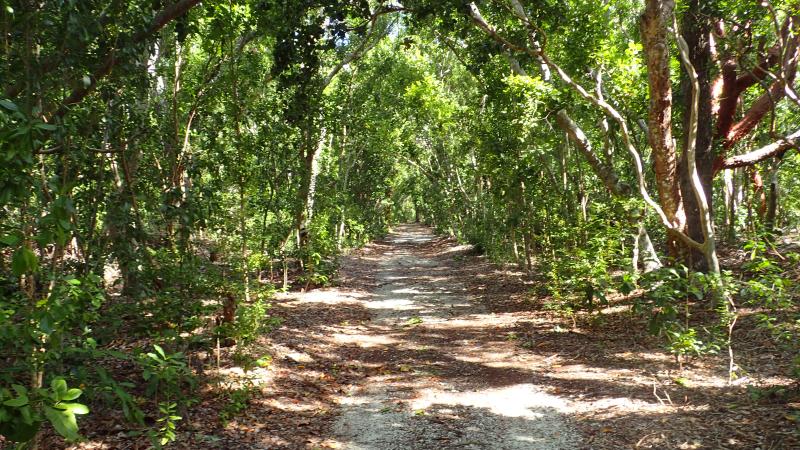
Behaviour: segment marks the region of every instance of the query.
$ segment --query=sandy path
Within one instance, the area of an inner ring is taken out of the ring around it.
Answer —
[[[376,367],[378,373],[353,387],[340,401],[342,410],[333,428],[334,435],[341,448],[367,450],[459,448],[465,449],[566,449],[578,446],[578,433],[564,420],[570,404],[566,400],[543,392],[518,367],[519,363],[513,343],[491,338],[504,325],[477,303],[471,302],[463,283],[449,275],[448,264],[454,257],[426,255],[422,248],[434,237],[427,228],[403,225],[387,237],[388,248],[374,262],[372,275],[379,287],[361,300],[374,315],[369,325],[348,328],[337,334],[334,339],[343,345],[354,345],[363,350],[360,359]]]

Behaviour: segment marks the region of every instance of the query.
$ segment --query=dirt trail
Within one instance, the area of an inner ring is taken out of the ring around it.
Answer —
[[[269,315],[282,319],[281,326],[262,337],[249,350],[249,358],[272,356],[271,365],[248,369],[228,363],[215,370],[207,364],[207,377],[222,381],[223,390],[251,393],[246,403],[208,388],[183,422],[174,449],[254,450],[281,449],[304,450],[329,448],[361,450],[490,449],[546,449],[615,450],[623,448],[680,449],[800,449],[800,396],[769,348],[773,339],[745,317],[740,320],[737,350],[741,366],[762,368],[745,376],[748,384],[727,385],[726,361],[722,357],[695,359],[680,369],[663,348],[663,341],[647,333],[646,318],[631,312],[631,299],[618,298],[601,312],[581,312],[570,318],[548,309],[542,282],[509,266],[502,266],[420,226],[400,226],[384,240],[375,241],[342,258],[337,286],[276,294]],[[82,424],[88,440],[66,448],[132,450],[148,447],[146,436],[127,433],[119,410],[110,409],[91,415],[98,418],[93,425]],[[220,427],[221,412],[233,408],[234,416]],[[62,439],[50,439],[44,448],[65,448]],[[234,362],[230,352],[222,360]]]
[[[743,448],[798,448],[795,424],[790,407],[752,400],[744,385],[728,386],[722,358],[696,360],[680,371],[658,338],[648,334],[645,319],[630,312],[630,303],[611,305],[600,312],[577,314],[573,320],[546,309],[541,283],[507,265],[503,268],[422,226],[398,226],[390,235],[342,258],[338,286],[276,296],[271,314],[284,319],[282,326],[265,338],[264,347],[276,358],[265,379],[263,397],[251,403],[250,413],[226,428],[222,448],[397,450],[404,449],[496,449]],[[772,373],[760,379],[765,386],[787,384]],[[740,355],[761,355],[756,339],[751,350],[739,349]],[[243,447],[244,438],[255,445]]]
[[[378,373],[353,387],[341,400],[342,410],[333,428],[336,440],[343,448],[365,450],[458,448],[463,449],[564,449],[577,447],[578,434],[563,418],[569,407],[567,401],[544,392],[531,382],[531,378],[512,368],[502,369],[503,360],[513,360],[516,352],[514,343],[481,338],[496,333],[502,324],[479,304],[471,301],[466,288],[459,280],[450,276],[453,255],[427,256],[424,247],[435,238],[427,228],[407,225],[398,228],[385,239],[389,247],[375,261],[373,276],[379,287],[361,301],[374,315],[369,325],[342,330],[334,337],[342,344],[356,345],[369,355],[361,354],[362,360],[379,368]]]

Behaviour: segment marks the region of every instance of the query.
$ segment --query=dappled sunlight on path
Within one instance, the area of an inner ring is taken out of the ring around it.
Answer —
[[[674,364],[639,324],[631,326],[632,317],[626,311],[609,311],[573,328],[567,320],[542,309],[531,292],[533,285],[523,274],[494,265],[471,251],[420,226],[408,225],[342,259],[339,286],[309,292],[280,294],[275,309],[290,319],[274,338],[292,344],[279,352],[287,366],[286,387],[325,385],[321,391],[293,405],[281,400],[266,406],[286,412],[307,405],[299,420],[318,424],[301,439],[287,430],[279,435],[289,448],[336,448],[362,450],[449,449],[556,449],[693,448],[743,447],[745,434],[735,426],[738,411],[720,409],[719,404],[735,401],[735,395],[713,371],[694,367],[689,385],[675,385]],[[281,448],[280,439],[256,448]],[[706,437],[711,427],[726,431]]]
[[[354,386],[341,400],[343,410],[334,427],[334,446],[353,449],[399,449],[456,448],[545,449],[574,448],[579,437],[562,416],[568,411],[568,402],[545,392],[528,382],[524,369],[518,365],[517,385],[487,372],[483,363],[514,354],[514,344],[487,339],[502,322],[470,299],[463,284],[453,277],[448,261],[425,255],[421,249],[435,238],[426,227],[401,226],[387,238],[388,249],[375,259],[373,270],[378,286],[362,304],[375,315],[369,325],[338,333],[332,337],[340,343],[359,346],[361,363],[374,365],[379,372],[365,383]]]

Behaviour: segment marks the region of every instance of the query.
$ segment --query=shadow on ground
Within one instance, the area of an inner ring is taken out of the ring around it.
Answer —
[[[341,286],[278,300],[272,313],[284,318],[284,325],[269,338],[291,356],[276,360],[272,385],[244,414],[216,435],[221,439],[207,448],[351,448],[355,449],[438,448],[800,448],[797,424],[785,417],[793,411],[785,398],[752,401],[741,387],[719,386],[722,364],[697,364],[678,375],[675,364],[660,352],[658,341],[645,333],[642,321],[626,312],[608,313],[588,327],[573,329],[559,317],[537,310],[537,303],[529,301],[531,286],[520,274],[503,270],[450,241],[430,236],[425,228],[405,226],[389,239],[372,244],[344,260]],[[533,407],[525,400],[542,395],[538,404],[554,406]],[[688,379],[684,386],[673,383],[679,375]],[[358,417],[346,417],[356,409]]]

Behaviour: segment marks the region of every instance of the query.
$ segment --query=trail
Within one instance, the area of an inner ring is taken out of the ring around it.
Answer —
[[[269,314],[282,319],[281,326],[261,338],[259,350],[273,357],[271,366],[245,372],[237,367],[226,368],[220,375],[258,385],[248,406],[226,428],[210,432],[217,423],[192,434],[192,441],[179,448],[320,450],[326,448],[360,450],[495,449],[559,449],[680,448],[798,448],[796,423],[785,407],[752,402],[744,386],[727,386],[727,373],[721,361],[701,360],[679,373],[672,358],[625,305],[613,305],[598,313],[586,313],[573,319],[551,312],[543,302],[541,282],[508,266],[502,266],[421,226],[397,226],[391,234],[341,258],[336,286],[277,294]],[[216,398],[197,408],[206,417],[215,417]]]
[[[578,446],[578,434],[564,418],[570,407],[567,400],[545,393],[520,366],[514,343],[502,340],[501,319],[490,314],[479,304],[472,301],[464,285],[452,275],[450,264],[459,257],[457,253],[438,255],[424,250],[434,237],[426,227],[406,225],[397,228],[387,237],[385,250],[366,261],[368,274],[379,286],[359,301],[374,314],[370,324],[345,328],[334,337],[338,344],[356,346],[360,362],[377,368],[377,373],[352,387],[340,400],[341,411],[333,427],[334,438],[343,448],[356,450],[427,449],[569,449]]]

